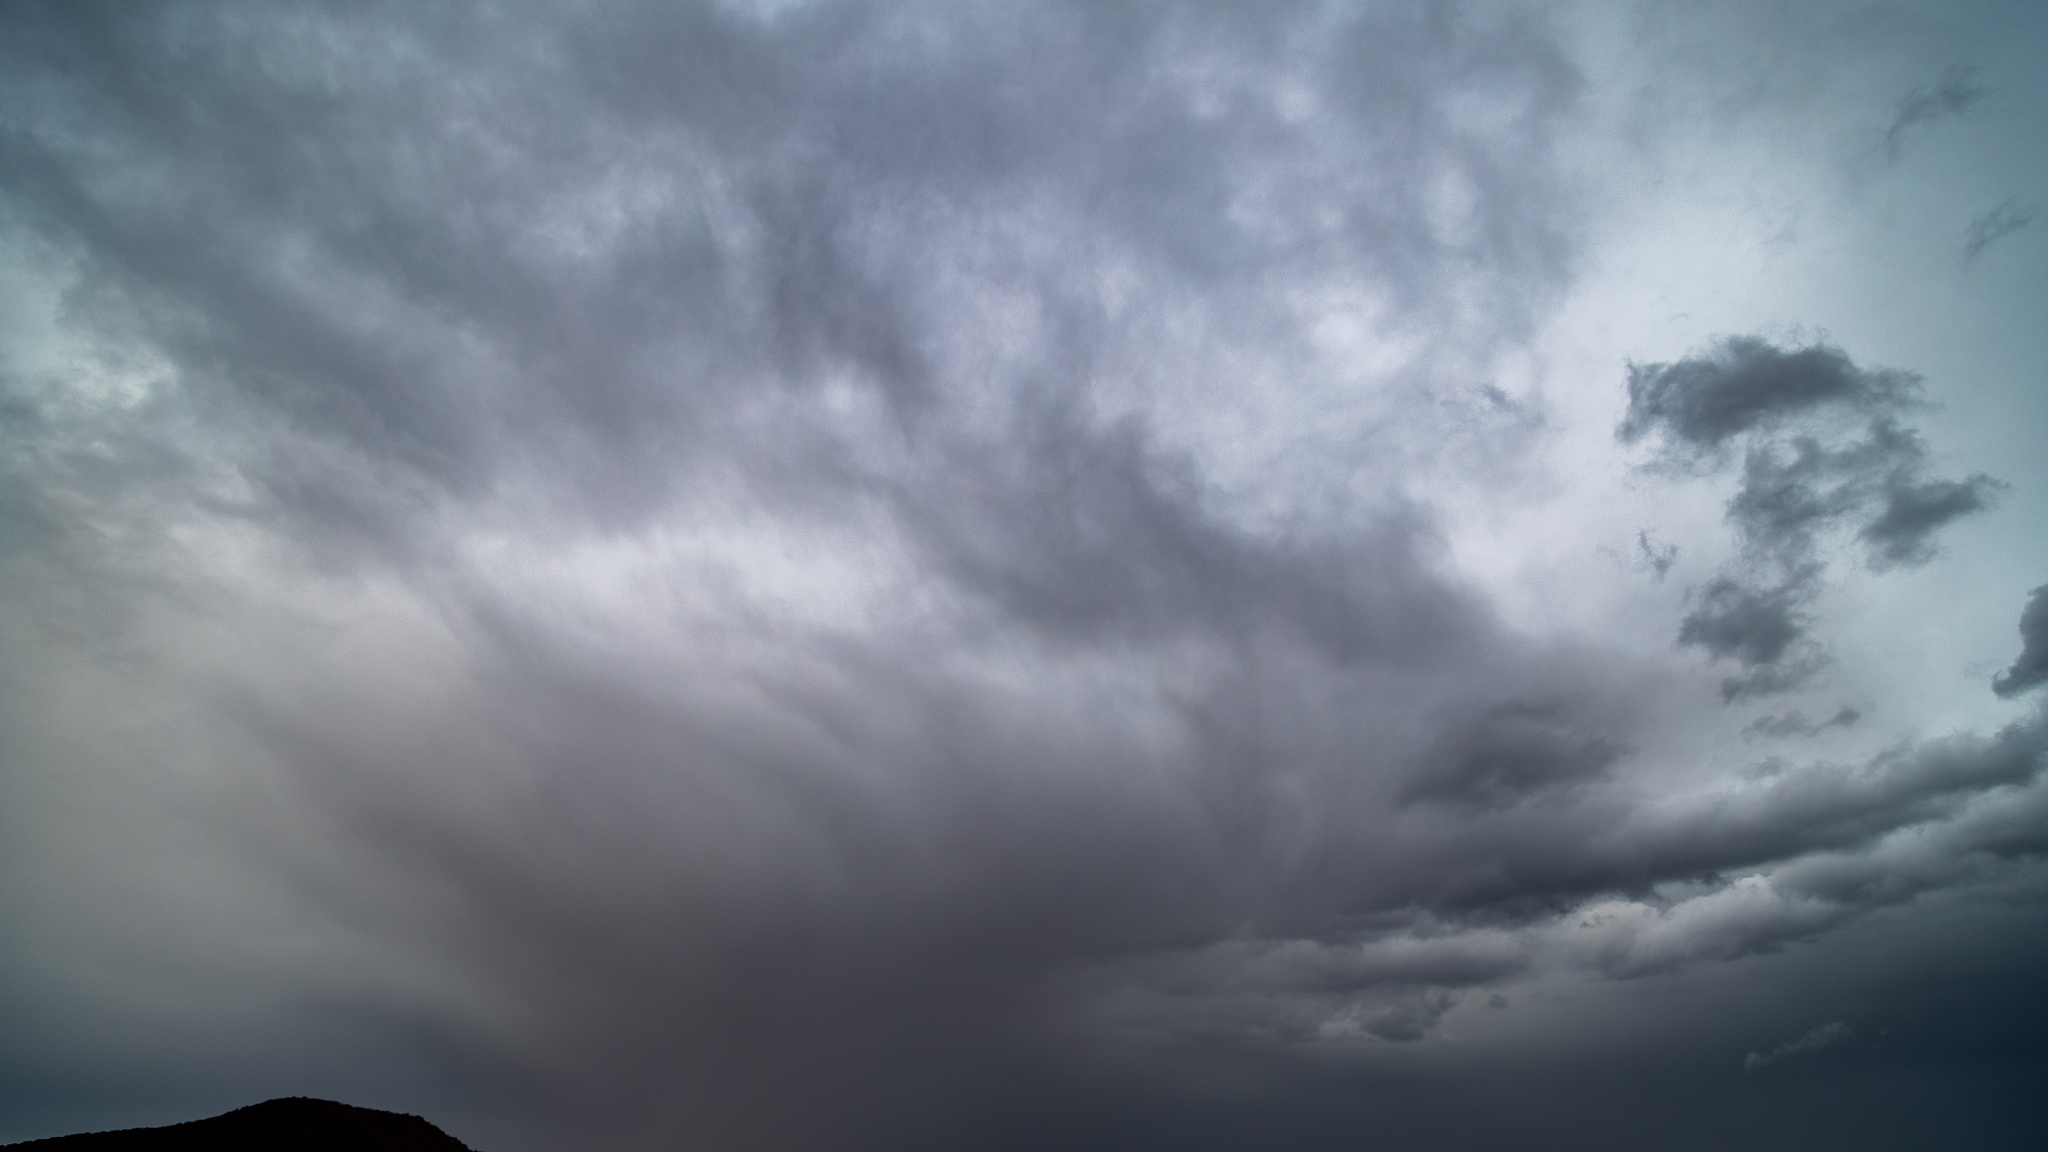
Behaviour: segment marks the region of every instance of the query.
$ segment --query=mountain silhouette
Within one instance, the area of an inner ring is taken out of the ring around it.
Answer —
[[[77,1134],[4,1145],[4,1149],[40,1152],[471,1152],[465,1145],[418,1116],[362,1108],[324,1100],[296,1097],[275,1099],[210,1118],[167,1126]]]

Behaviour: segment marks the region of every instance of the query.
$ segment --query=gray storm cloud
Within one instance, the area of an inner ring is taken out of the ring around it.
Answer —
[[[1612,1022],[1629,996],[1894,940],[1905,956],[1973,909],[1969,938],[1998,936],[2040,884],[2048,722],[2038,710],[1981,730],[1904,734],[1853,708],[1735,722],[1672,661],[1591,632],[1529,630],[1462,563],[1450,491],[1519,500],[1559,418],[1540,388],[1502,389],[1582,274],[1601,194],[1574,149],[1594,113],[1564,19],[1508,6],[619,5],[567,13],[534,6],[18,6],[0,50],[0,213],[25,339],[0,370],[0,631],[8,915],[37,942],[3,961],[12,1116],[86,1115],[103,1100],[365,1091],[471,1116],[495,1148],[1238,1147],[1248,1130],[1198,1120],[1218,1099],[1305,1148],[1355,1144],[1358,1100],[1383,1099],[1390,1143],[1428,1144],[1448,1093],[1513,1094],[1544,1051],[1637,1069],[1708,1067],[1854,1008],[1790,1003],[1854,985],[1791,976],[1736,1026],[1668,1007],[1676,1055],[1638,1062]],[[1745,335],[1669,363],[1609,363],[1623,447],[1648,445],[1662,484],[1739,483],[1724,512],[1737,548],[1665,628],[1737,673],[1722,699],[1795,691],[1825,665],[1821,575],[1849,556],[1882,580],[1940,561],[1939,533],[1998,504],[2000,480],[1934,477],[1917,376]],[[1966,77],[1902,106],[1890,137],[1974,102]],[[2001,698],[2040,681],[2038,593]],[[1739,739],[1798,735],[1802,761],[1753,761]],[[1636,537],[1660,581],[1680,552]]]
[[[2048,585],[2033,590],[2020,616],[2019,625],[2022,641],[2022,651],[2010,667],[1993,678],[1993,692],[2002,697],[2017,696],[2048,681]]]
[[[1722,682],[1728,701],[1789,691],[1824,665],[1827,656],[1809,635],[1812,607],[1821,590],[1823,536],[1839,525],[1853,525],[1873,571],[1926,564],[1936,553],[1935,535],[1950,522],[1989,509],[2008,485],[1981,473],[1960,481],[1928,478],[1923,471],[1929,451],[1919,435],[1898,421],[1918,403],[1921,381],[1897,370],[1861,370],[1842,350],[1825,345],[1786,350],[1758,337],[1729,337],[1704,354],[1667,364],[1630,365],[1628,385],[1629,407],[1616,435],[1626,445],[1658,433],[1661,468],[1716,471],[1738,443],[1744,450],[1741,485],[1725,512],[1745,547],[1742,559],[1703,587],[1680,629],[1679,643],[1740,664],[1745,671]]]

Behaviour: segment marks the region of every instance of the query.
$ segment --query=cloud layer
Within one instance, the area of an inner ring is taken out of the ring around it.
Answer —
[[[1723,335],[1667,361],[1599,354],[1613,475],[1719,500],[1732,543],[1638,526],[1632,583],[1580,587],[1538,628],[1466,548],[1476,507],[1535,517],[1581,463],[1553,458],[1572,410],[1533,363],[1589,263],[1619,184],[1585,161],[1604,99],[1571,18],[1505,6],[618,5],[568,13],[537,7],[48,6],[11,10],[0,58],[1,209],[18,330],[0,374],[0,646],[8,912],[38,943],[2,963],[19,1135],[147,1102],[296,1091],[463,1116],[490,1148],[1237,1147],[1262,1130],[1307,1147],[1349,1146],[1372,1114],[1393,1146],[1495,1139],[1449,1101],[1499,1093],[1503,1125],[1567,1123],[1517,1086],[1550,1069],[1620,1069],[1673,1086],[1809,1051],[1887,1001],[1917,1053],[1947,1052],[1926,940],[1973,940],[1958,963],[2001,991],[2038,951],[2048,713],[2021,710],[1981,729],[1891,720],[1831,697],[1828,596],[1939,569],[1952,526],[1998,512],[2009,483],[1945,466],[1920,424],[1943,386],[1818,341]],[[1981,91],[1961,72],[1900,105],[1886,144],[1970,107]],[[2044,595],[2036,590],[2000,698],[2042,682]],[[1868,948],[1897,956],[1832,984],[1800,966]],[[1762,990],[1718,1021],[1694,1008],[1738,978]],[[1634,642],[1644,613],[1675,650]],[[1640,1135],[1620,1107],[1602,1141]]]

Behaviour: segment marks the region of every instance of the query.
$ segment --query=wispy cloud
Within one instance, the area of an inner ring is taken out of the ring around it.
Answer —
[[[2031,226],[2039,210],[2032,204],[2021,204],[2015,199],[2010,199],[1996,207],[1973,218],[1966,231],[1963,251],[1965,264],[1973,261],[1986,249],[2003,239]]]
[[[1765,1053],[1753,1052],[1746,1055],[1743,1062],[1744,1072],[1750,1072],[1785,1059],[1809,1055],[1851,1038],[1854,1032],[1846,1022],[1837,1021],[1818,1026],[1796,1039],[1780,1045]]]
[[[1906,133],[1913,128],[1948,118],[1961,116],[1987,96],[1990,91],[1976,81],[1977,69],[1959,64],[1949,66],[1935,84],[1914,90],[1901,98],[1884,137],[1887,156],[1895,159],[1899,155]]]

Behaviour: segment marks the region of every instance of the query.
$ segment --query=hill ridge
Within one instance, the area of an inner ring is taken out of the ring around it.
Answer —
[[[211,1117],[164,1126],[81,1133],[0,1145],[4,1149],[28,1152],[280,1152],[288,1147],[292,1152],[472,1152],[468,1147],[418,1115],[383,1111],[309,1097],[279,1097]]]

